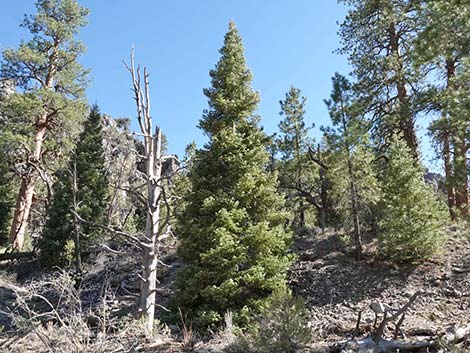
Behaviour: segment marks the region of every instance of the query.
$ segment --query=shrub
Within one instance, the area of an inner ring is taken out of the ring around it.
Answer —
[[[308,320],[309,314],[302,299],[298,297],[293,297],[289,289],[276,293],[273,297],[269,305],[263,310],[256,323],[249,333],[242,334],[238,336],[237,340],[226,348],[226,353],[296,353],[309,351],[308,345],[312,340],[312,332],[308,324]]]

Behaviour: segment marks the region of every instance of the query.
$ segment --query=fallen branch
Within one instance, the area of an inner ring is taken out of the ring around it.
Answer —
[[[377,343],[381,341],[383,337],[385,328],[389,322],[393,322],[408,310],[417,298],[421,291],[416,291],[410,298],[407,303],[397,310],[394,314],[390,316],[387,308],[385,308],[384,315],[383,319],[373,336],[372,339]],[[399,324],[395,324],[396,327],[401,325],[403,319]]]

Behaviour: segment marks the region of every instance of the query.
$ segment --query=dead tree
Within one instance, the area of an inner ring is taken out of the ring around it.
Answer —
[[[145,162],[145,172],[142,176],[146,184],[147,192],[146,213],[147,211],[145,235],[139,242],[142,250],[142,271],[140,301],[140,312],[146,323],[146,329],[149,334],[153,332],[157,278],[158,248],[158,238],[161,234],[160,208],[160,204],[165,196],[162,184],[162,166],[161,143],[162,136],[160,128],[157,126],[153,132],[150,110],[149,75],[145,67],[143,71],[143,83],[142,80],[140,66],[135,67],[134,52],[132,49],[130,65],[126,64],[132,78],[134,97],[136,103],[137,115],[144,146],[144,153],[143,158]]]
[[[122,252],[103,245],[105,250],[118,255],[126,255],[140,258],[142,269],[140,277],[140,289],[139,310],[140,316],[144,319],[146,331],[149,336],[153,333],[155,306],[159,306],[156,302],[157,278],[157,265],[161,262],[158,257],[158,248],[160,243],[171,231],[169,225],[171,210],[169,205],[170,201],[165,185],[178,170],[172,170],[166,174],[162,173],[164,162],[176,158],[172,156],[164,157],[161,152],[162,134],[158,125],[153,129],[150,110],[149,75],[145,67],[143,71],[143,77],[140,66],[135,67],[134,52],[132,49],[130,64],[125,64],[132,77],[133,90],[140,132],[134,134],[142,139],[143,149],[138,156],[143,162],[144,168],[140,168],[136,163],[136,177],[143,182],[131,188],[120,188],[131,194],[146,208],[146,225],[145,232],[131,234],[110,226],[96,223],[84,219],[72,209],[74,215],[81,222],[102,229],[126,240],[138,252]],[[162,204],[166,208],[165,217],[160,217],[160,208]]]

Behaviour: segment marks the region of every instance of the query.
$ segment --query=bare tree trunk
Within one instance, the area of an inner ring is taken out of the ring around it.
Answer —
[[[306,224],[305,223],[305,212],[303,200],[300,200],[299,205],[299,226],[300,228],[304,228]]]
[[[320,197],[321,207],[319,210],[319,225],[324,233],[326,226],[326,214],[328,210],[329,205],[328,204],[328,187],[326,177],[326,168],[322,165],[320,165],[319,175],[320,179]],[[318,144],[317,149],[318,158],[321,162],[321,153],[320,144]]]
[[[148,75],[146,68],[144,68],[143,83],[143,88],[141,81],[140,66],[135,69],[134,58],[134,53],[132,50],[131,59],[131,66],[126,65],[132,76],[139,126],[144,140],[145,178],[147,186],[147,210],[146,227],[144,240],[140,242],[142,250],[142,271],[140,301],[140,314],[145,320],[147,334],[151,335],[153,332],[155,309],[157,278],[158,248],[158,243],[162,225],[160,223],[160,206],[162,196],[165,197],[161,179],[162,169],[162,159],[161,150],[162,136],[160,128],[156,127],[155,131],[152,135],[152,120],[150,112],[150,101]]]
[[[152,138],[149,138],[148,149],[146,152],[148,157],[146,170],[148,178],[147,186],[148,190],[148,206],[146,225],[146,236],[149,241],[149,245],[144,247],[143,256],[143,260],[142,287],[140,301],[140,310],[145,318],[147,330],[150,334],[153,330],[153,325],[155,310],[155,302],[157,278],[158,245],[157,243],[159,231],[160,213],[160,197],[161,189],[158,184],[161,177],[161,130],[157,126],[155,134]]]

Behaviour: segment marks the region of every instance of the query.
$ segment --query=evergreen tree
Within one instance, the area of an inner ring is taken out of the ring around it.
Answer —
[[[353,229],[353,240],[356,250],[356,257],[360,259],[362,252],[362,240],[363,226],[379,196],[379,189],[373,166],[374,155],[367,145],[368,141],[366,125],[356,109],[356,102],[351,83],[343,76],[337,73],[333,78],[333,89],[330,99],[325,102],[329,110],[333,125],[333,129],[325,129],[330,148],[334,150],[335,161],[331,163],[332,167],[329,173],[333,176],[334,184],[333,188],[336,192],[339,207],[342,211],[343,218],[351,224]]]
[[[383,194],[384,215],[380,224],[381,232],[379,239],[379,252],[397,262],[410,261],[418,261],[426,258],[439,250],[443,240],[441,228],[445,219],[445,211],[430,186],[424,181],[422,168],[414,163],[411,153],[406,144],[397,137],[392,141],[386,169],[384,173],[382,186]]]
[[[103,144],[103,128],[102,117],[98,108],[95,104],[91,109],[88,119],[85,121],[84,128],[76,149],[76,166],[77,194],[78,212],[83,219],[92,221],[103,224],[107,224],[107,210],[109,194],[108,174],[106,168],[104,147]],[[83,234],[87,236],[82,238],[82,251],[86,252],[88,245],[92,244],[101,233],[94,227],[84,224],[81,226]]]
[[[277,139],[280,152],[282,156],[282,164],[278,167],[280,175],[280,183],[287,195],[287,206],[294,211],[294,223],[297,228],[301,228],[305,226],[305,211],[304,198],[301,193],[309,189],[315,181],[314,178],[315,167],[310,160],[308,156],[308,146],[314,142],[308,136],[308,132],[313,126],[307,127],[304,120],[306,98],[301,95],[301,90],[292,86],[287,93],[284,100],[280,101],[281,109],[280,115],[285,117],[279,124],[280,132]]]
[[[18,131],[19,138],[17,159],[22,159],[24,166],[18,176],[21,181],[11,224],[10,239],[14,247],[21,249],[24,241],[36,186],[41,179],[39,169],[47,170],[52,173],[57,170],[53,160],[67,152],[79,129],[85,106],[83,99],[87,73],[77,60],[85,50],[83,44],[76,40],[76,36],[87,21],[88,9],[80,6],[76,0],[36,0],[37,14],[25,17],[22,26],[31,32],[31,39],[20,43],[17,49],[4,49],[0,69],[0,77],[13,80],[21,89],[21,93],[16,94],[10,101],[16,112],[22,111],[18,116],[22,118],[24,124]],[[6,123],[14,123],[8,113]],[[48,153],[44,153],[45,148]]]
[[[9,165],[4,157],[3,153],[0,157],[0,246],[7,245],[9,237],[8,236],[12,210],[14,206],[13,181],[12,180],[13,174],[10,170]],[[3,147],[0,139],[0,148]]]
[[[380,147],[388,145],[389,137],[398,134],[406,141],[415,159],[418,160],[418,143],[414,123],[417,112],[415,108],[415,97],[413,93],[421,86],[422,74],[414,69],[412,60],[413,48],[413,42],[416,31],[416,14],[415,1],[409,0],[398,1],[392,0],[339,0],[349,6],[349,10],[345,20],[341,25],[339,32],[342,40],[342,46],[340,53],[348,54],[357,80],[356,87],[363,102],[363,109],[370,114],[377,143]]]
[[[39,242],[40,256],[39,258],[41,266],[50,268],[56,266],[62,267],[69,266],[72,262],[73,258],[72,248],[73,244],[74,220],[71,211],[73,207],[73,199],[72,178],[71,171],[67,170],[58,172],[57,179],[53,186],[54,196],[51,204],[47,211],[47,220],[43,231],[41,240]]]
[[[251,311],[258,309],[275,290],[285,286],[286,272],[290,262],[286,252],[290,236],[283,229],[284,215],[280,210],[282,201],[276,193],[276,176],[267,172],[268,156],[266,151],[267,137],[258,126],[258,118],[255,114],[259,97],[251,88],[251,74],[246,65],[242,42],[234,23],[230,23],[229,30],[225,36],[224,45],[220,51],[221,57],[215,69],[210,72],[212,87],[203,91],[208,98],[209,108],[204,113],[199,125],[209,137],[209,141],[196,155],[190,175],[191,188],[184,211],[178,217],[178,233],[181,238],[179,253],[185,263],[178,277],[177,304],[192,321],[195,327],[205,329],[219,325],[226,311],[233,311],[236,322],[241,325],[246,324]]]
[[[77,231],[78,225],[70,210],[75,209],[83,219],[97,223],[105,224],[108,198],[108,179],[105,164],[102,129],[102,118],[97,106],[93,106],[80,136],[80,140],[67,170],[61,172],[54,187],[55,191],[52,204],[48,210],[47,220],[39,246],[41,250],[40,261],[46,267],[67,265],[71,262],[71,245],[74,240],[74,234],[79,240],[79,245],[75,240],[75,247],[79,247],[81,255],[86,255],[100,234],[95,228],[81,223],[79,235],[73,233]]]
[[[429,84],[426,89],[421,95],[421,104],[428,108],[440,114],[440,118],[433,121],[430,130],[439,153],[443,160],[446,179],[446,189],[450,214],[453,220],[457,215],[454,208],[459,210],[460,215],[466,217],[469,213],[468,204],[469,200],[468,181],[468,149],[469,129],[468,117],[470,113],[470,100],[468,94],[470,87],[470,40],[468,36],[470,28],[468,5],[458,0],[436,0],[434,1],[420,1],[418,10],[420,27],[415,43],[414,61],[416,65],[425,69],[429,74]]]

